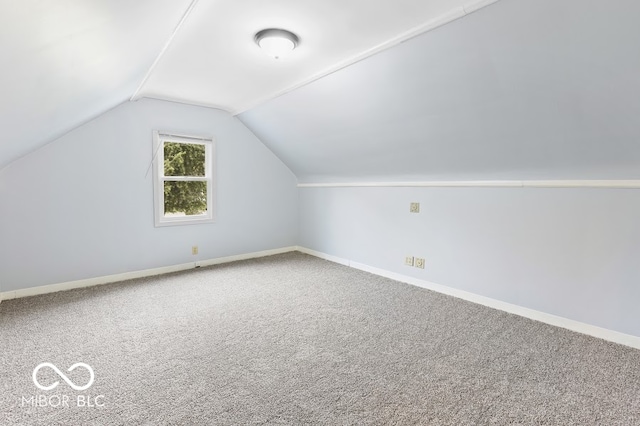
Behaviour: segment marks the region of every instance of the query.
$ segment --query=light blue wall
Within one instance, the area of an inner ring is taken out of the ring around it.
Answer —
[[[126,103],[69,133],[41,149],[15,162],[0,172],[0,292],[188,262],[295,245],[297,238],[297,196],[296,179],[290,170],[235,118],[222,111],[161,101],[143,100],[133,103]],[[209,224],[154,228],[152,172],[145,176],[152,157],[152,133],[154,129],[191,134],[213,135],[216,140],[216,224]],[[191,245],[199,245],[199,256],[191,256]]]
[[[533,309],[640,337],[640,265],[637,260],[640,249],[640,190],[629,189],[456,188],[300,188],[300,245],[315,250],[361,263]],[[422,270],[403,265],[406,254],[426,258],[426,268]],[[421,202],[421,214],[409,214],[409,202]]]
[[[295,244],[365,264],[613,330],[640,336],[640,284],[637,255],[640,251],[640,190],[600,189],[480,188],[297,188],[293,173],[233,116],[217,110],[151,100],[126,103],[0,171],[0,291],[6,291],[294,245]],[[151,175],[145,176],[152,156],[152,132],[156,129],[192,134],[214,135],[217,142],[217,223],[205,225],[157,228],[153,226],[153,199]],[[425,271],[402,265],[406,254],[427,258]],[[411,201],[420,201],[422,210],[418,215],[407,213]],[[194,257],[190,253],[191,245],[199,245],[200,254]]]

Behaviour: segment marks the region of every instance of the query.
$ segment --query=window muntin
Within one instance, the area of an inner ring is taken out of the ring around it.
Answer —
[[[196,137],[164,133],[155,131],[154,136],[154,187],[155,209],[155,226],[161,226],[213,222],[213,172],[212,174],[214,144],[211,138]]]

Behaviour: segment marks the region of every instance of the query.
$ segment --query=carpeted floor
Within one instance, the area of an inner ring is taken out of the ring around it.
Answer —
[[[316,424],[331,425],[404,424],[463,425],[498,424],[619,425],[640,424],[640,351],[599,340],[389,280],[298,253],[287,254],[110,285],[2,302],[0,306],[0,424],[119,425]],[[44,387],[60,381],[55,390],[38,390],[31,376],[35,367],[45,361],[57,366],[76,387],[89,383],[89,372],[82,367],[66,372],[76,362],[88,363],[96,375],[90,388],[76,391],[47,365],[37,372],[37,382]],[[44,397],[46,406],[33,406]]]

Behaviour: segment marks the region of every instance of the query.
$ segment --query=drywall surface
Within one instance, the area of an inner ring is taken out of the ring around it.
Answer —
[[[147,99],[125,103],[0,171],[0,292],[122,273],[295,245],[297,238],[297,196],[296,179],[292,172],[237,119],[218,110]],[[216,142],[215,180],[215,209],[216,223],[155,228],[154,224],[152,172],[148,171],[152,157],[152,130],[170,131],[183,134],[213,136]],[[199,255],[191,255],[191,245],[199,245]]]
[[[497,188],[375,188],[300,188],[300,246],[364,264],[619,332],[640,336],[640,311],[637,306],[640,296],[640,268],[637,261],[640,250],[640,189]],[[425,270],[404,265],[405,255],[426,258]],[[420,202],[420,214],[409,213],[410,202]]]

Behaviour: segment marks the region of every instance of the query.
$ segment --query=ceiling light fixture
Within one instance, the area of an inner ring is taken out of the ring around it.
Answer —
[[[268,54],[276,59],[281,58],[295,49],[299,42],[299,37],[289,31],[281,29],[272,29],[260,30],[255,36],[256,43]]]

